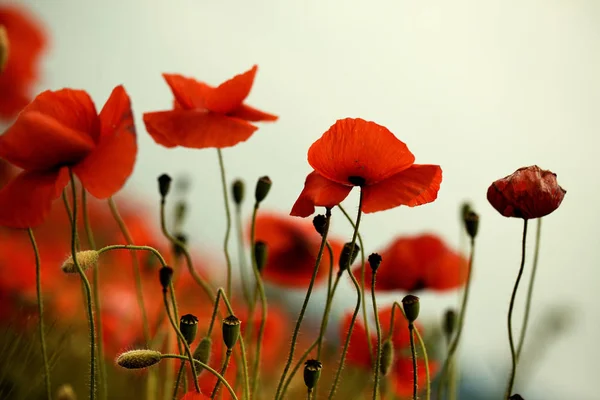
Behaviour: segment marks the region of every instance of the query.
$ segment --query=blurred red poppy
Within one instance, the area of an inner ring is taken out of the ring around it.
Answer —
[[[7,43],[6,62],[4,69],[0,68],[0,120],[6,121],[15,117],[31,100],[31,89],[38,77],[38,68],[41,54],[46,46],[46,39],[45,34],[39,22],[34,19],[26,10],[15,6],[7,5],[0,5],[0,26],[5,28]]]
[[[414,156],[403,142],[399,140],[386,128],[373,122],[360,119],[347,118],[338,121],[311,146],[308,152],[308,162],[315,170],[307,176],[304,188],[292,209],[291,215],[305,217],[313,214],[315,206],[333,207],[345,199],[350,192],[353,186],[359,186],[363,192],[362,210],[366,213],[381,211],[403,205],[412,207],[435,201],[442,179],[442,171],[438,165],[414,165]]]
[[[243,103],[251,90],[258,67],[255,65],[249,70],[242,74],[238,75],[216,87],[176,74],[162,74],[175,97],[173,110],[145,113],[143,118],[148,132],[157,143],[167,147],[181,146],[191,148],[221,148],[233,146],[248,139],[258,128],[249,122],[270,121],[277,121],[277,116],[260,111]]]
[[[491,205],[503,216],[527,219],[539,218],[551,213],[559,207],[566,193],[564,189],[558,185],[556,175],[550,171],[541,169],[536,165],[520,168],[512,174],[492,183],[487,192],[487,198]]]
[[[211,399],[208,395],[194,391],[190,391],[185,394],[181,399],[182,400],[198,400]]]
[[[68,182],[68,168],[72,169],[88,192],[98,198],[106,198],[113,195],[123,186],[133,169],[137,150],[135,128],[129,98],[123,87],[119,86],[114,89],[99,115],[88,93],[80,90],[66,89],[42,92],[20,113],[16,121],[0,138],[0,156],[23,170],[0,191],[0,224],[8,227],[23,228],[39,225],[50,210],[53,200],[58,197]]]
[[[448,247],[438,236],[431,234],[424,234],[415,236],[398,237],[380,253],[382,261],[377,271],[376,291],[383,291],[399,290],[409,292],[414,292],[420,290],[433,290],[440,291],[456,289],[465,284],[468,273],[468,263],[465,257]],[[367,285],[370,289],[372,273],[370,268],[366,268]]]

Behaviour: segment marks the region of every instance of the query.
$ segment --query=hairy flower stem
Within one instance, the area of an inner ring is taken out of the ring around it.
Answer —
[[[528,219],[523,219],[524,223],[523,227],[522,242],[522,253],[520,266],[511,297],[508,315],[508,326],[509,342],[512,360],[512,366],[506,391],[505,398],[508,399],[511,395],[516,374],[517,362],[517,355],[513,338],[512,317],[518,287],[524,271],[526,252],[526,240],[528,223]]]
[[[425,365],[426,379],[426,400],[430,400],[431,396],[431,384],[428,357],[425,344],[423,339],[417,327],[414,325],[414,332],[416,335],[420,345],[423,355],[423,360]]]
[[[231,229],[231,215],[229,203],[228,189],[223,158],[221,149],[217,148],[218,157],[220,170],[224,202],[226,217],[226,228],[223,245],[223,249],[226,261],[227,271],[226,293],[228,297],[231,297],[232,283],[232,266],[228,248]]]
[[[375,288],[376,276],[376,272],[374,269],[372,276],[371,289],[372,301],[374,313],[377,336],[376,359],[374,370],[374,379],[373,396],[373,400],[377,400],[377,398],[379,387],[380,370],[381,358],[381,346],[382,338],[381,327],[379,319],[378,310],[376,300]]]
[[[411,352],[412,359],[413,365],[413,400],[418,400],[418,380],[417,359],[416,350],[414,342],[414,324],[410,321],[408,325],[409,332]]]
[[[45,336],[43,298],[41,280],[41,262],[38,248],[32,229],[28,228],[27,230],[34,254],[35,258],[36,272],[36,288],[38,308],[39,318],[39,327],[40,341],[44,365],[44,372],[46,395],[48,400],[52,400],[52,391],[50,379],[50,370],[49,366]]]
[[[222,367],[220,373],[223,377],[224,376],[227,370],[230,360],[232,352],[232,350],[231,349],[227,349],[224,361],[223,362]],[[220,380],[217,380],[215,386],[211,395],[211,399],[215,399],[216,396],[218,392],[219,386],[221,382]]]
[[[275,397],[275,400],[282,399],[285,393],[282,389],[286,377],[291,365],[301,324],[311,295],[321,261],[327,239],[327,236],[330,224],[331,214],[331,208],[326,208],[326,219],[319,251],[316,258],[315,265],[302,307],[301,308],[292,336],[289,354],[283,371],[279,381]]]
[[[85,300],[87,310],[89,326],[90,356],[90,381],[89,385],[90,393],[90,400],[94,400],[96,393],[96,360],[95,327],[91,289],[90,283],[79,263],[76,256],[78,239],[77,230],[77,193],[73,171],[69,169],[70,180],[72,193],[72,215],[71,250],[73,262],[79,274],[84,286]]]
[[[180,367],[179,371],[178,376],[175,383],[173,384],[173,378],[172,376],[174,372],[172,365],[167,370],[165,382],[165,387],[170,388],[172,384],[176,395],[178,389],[181,377],[182,371],[185,366],[185,361],[182,361]],[[179,321],[178,309],[176,299],[173,283],[171,283],[170,288],[170,296],[173,309],[173,318],[175,321]],[[178,335],[177,340],[177,345],[179,354],[183,354],[184,352],[182,341]],[[166,389],[165,394],[165,398],[168,398],[168,392]],[[167,335],[167,343],[170,344],[169,335]]]

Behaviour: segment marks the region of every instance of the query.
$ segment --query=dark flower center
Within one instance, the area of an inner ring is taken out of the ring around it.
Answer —
[[[350,176],[349,175],[348,180],[352,185],[361,187],[365,185],[366,183],[366,182],[365,178],[358,176]]]

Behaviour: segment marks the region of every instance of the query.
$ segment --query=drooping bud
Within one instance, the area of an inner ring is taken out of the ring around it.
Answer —
[[[354,248],[352,252],[351,249],[352,243],[348,242],[349,243],[345,243],[339,257],[339,265],[340,271],[344,271],[348,269],[352,265],[356,259],[360,250],[359,246],[356,244],[354,244]]]
[[[325,215],[319,214],[320,215],[316,215],[313,219],[313,225],[316,231],[322,236],[324,235],[326,229],[327,223],[327,218]]]
[[[119,366],[129,369],[141,369],[149,367],[161,361],[162,355],[159,351],[144,349],[140,350],[133,350],[125,352],[121,354],[117,357],[116,362]]]
[[[322,364],[319,360],[311,359],[305,362],[304,373],[304,381],[307,388],[311,390],[315,387],[319,379],[321,374]]]
[[[86,250],[84,251],[80,251],[76,253],[76,259],[79,265],[83,271],[85,271],[96,266],[99,259],[99,253],[94,250]],[[72,255],[67,258],[67,260],[62,264],[61,268],[64,273],[78,273],[78,269],[75,265]]]
[[[204,337],[199,343],[193,353],[193,358],[205,364],[208,364],[210,358],[212,346],[212,341],[210,337]],[[202,371],[202,367],[197,365],[197,369],[198,375]]]
[[[178,233],[173,236],[177,239],[178,243],[176,242],[172,243],[173,251],[176,257],[180,257],[184,255],[185,253],[184,248],[187,244],[187,235],[183,233]]]
[[[376,273],[382,261],[382,257],[378,254],[376,253],[372,253],[368,258],[368,262],[370,266],[373,273]]]
[[[239,206],[243,203],[244,198],[245,194],[245,186],[244,182],[240,179],[238,179],[233,182],[232,187],[232,194],[235,204]]]
[[[394,349],[392,341],[388,339],[383,342],[381,350],[381,357],[380,372],[384,377],[389,372],[394,361]]]
[[[181,315],[179,328],[187,343],[190,344],[194,341],[196,336],[198,324],[198,318],[191,314],[187,314],[182,316]]]
[[[256,185],[255,193],[255,197],[256,203],[261,203],[266,197],[271,189],[272,183],[271,179],[267,176],[262,176],[264,177],[259,178]]]
[[[8,60],[10,50],[10,46],[7,33],[5,27],[2,25],[0,25],[0,73],[3,72]]]
[[[167,194],[169,193],[172,180],[172,178],[167,174],[163,174],[158,177],[159,192],[163,201]]]
[[[449,309],[445,312],[444,316],[443,325],[443,330],[448,340],[449,339],[450,339],[454,333],[454,332],[456,328],[457,317],[456,313],[453,309]]]
[[[159,280],[163,289],[163,291],[167,291],[171,283],[173,275],[173,270],[172,268],[168,266],[163,266],[159,271]]]
[[[406,295],[402,300],[404,312],[408,321],[412,324],[418,317],[420,309],[420,305],[419,298],[413,295]]]
[[[233,315],[229,315],[229,316],[222,320],[222,329],[223,339],[226,346],[229,351],[235,346],[240,334],[240,330],[241,322],[238,318]]]
[[[73,388],[70,384],[63,384],[58,387],[56,394],[56,399],[59,400],[77,400],[77,397]]]
[[[464,225],[467,232],[470,238],[474,239],[476,236],[478,231],[479,223],[479,215],[472,211],[470,211],[465,214],[464,219]]]

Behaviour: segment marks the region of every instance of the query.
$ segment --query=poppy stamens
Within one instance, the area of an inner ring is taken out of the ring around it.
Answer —
[[[349,175],[348,180],[352,185],[362,187],[366,184],[366,179],[362,177],[358,176],[350,176]]]

